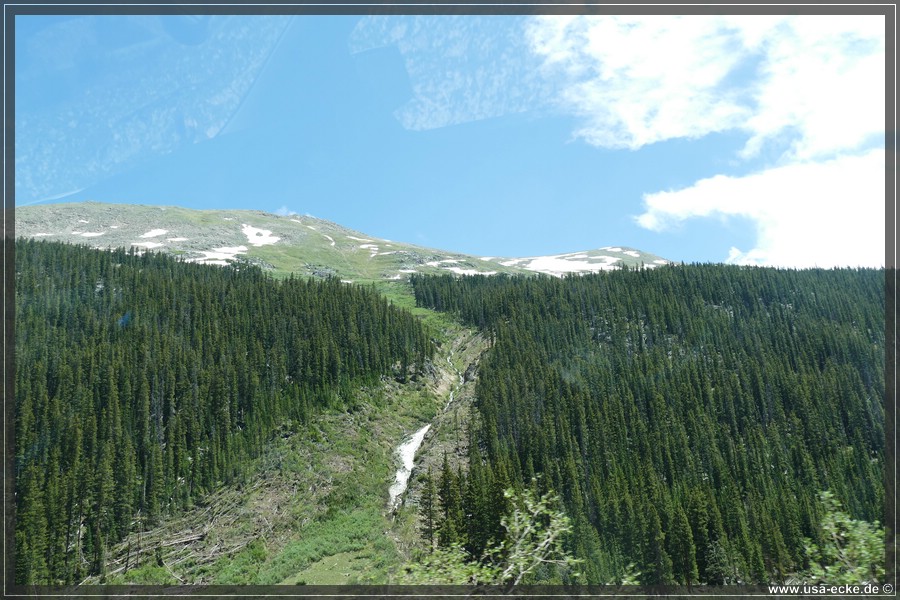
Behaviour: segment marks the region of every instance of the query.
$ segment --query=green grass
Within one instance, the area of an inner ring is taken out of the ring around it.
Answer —
[[[175,577],[163,566],[159,566],[155,563],[149,563],[127,572],[127,579],[123,574],[118,574],[108,577],[106,583],[108,585],[121,585],[126,583],[137,585],[175,585],[179,583]]]
[[[323,558],[311,564],[301,571],[281,582],[284,585],[302,585],[314,582],[318,585],[340,585],[349,583],[363,583],[376,573],[371,561],[372,553],[368,551],[359,551],[341,552]]]
[[[266,558],[267,553],[264,542],[260,540],[255,540],[242,550],[227,561],[223,561],[218,570],[214,570],[217,574],[213,583],[228,585],[253,583],[257,581],[260,568]]]
[[[450,314],[439,312],[429,309],[417,307],[411,284],[405,281],[379,281],[373,283],[375,289],[389,300],[396,306],[408,310],[418,317],[438,335],[440,341],[445,341],[463,330],[462,326]]]
[[[396,551],[384,533],[387,523],[380,510],[370,506],[345,512],[341,511],[309,526],[301,538],[288,544],[274,559],[265,563],[260,569],[255,584],[278,584],[300,579],[310,584],[327,583],[316,579],[315,572],[308,571],[311,565],[324,559],[338,555],[352,553],[358,556],[366,556],[365,564],[358,562],[357,567],[370,573],[377,584],[381,578],[378,571],[398,563]],[[342,583],[349,583],[349,576]],[[351,578],[360,574],[355,571]]]

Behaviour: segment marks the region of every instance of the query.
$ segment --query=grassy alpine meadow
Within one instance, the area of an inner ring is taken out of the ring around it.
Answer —
[[[195,210],[178,207],[86,202],[67,204],[16,207],[16,233],[18,237],[58,241],[106,249],[123,248],[174,254],[187,261],[256,265],[279,278],[292,274],[316,278],[335,277],[358,284],[407,282],[412,273],[518,273],[583,271],[642,264],[655,266],[669,262],[653,254],[617,247],[545,257],[518,258],[482,257],[383,239],[307,215],[268,213],[256,210]]]

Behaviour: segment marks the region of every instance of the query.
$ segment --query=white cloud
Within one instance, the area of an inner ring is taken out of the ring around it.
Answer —
[[[795,137],[785,158],[789,160],[832,156],[849,147],[855,147],[883,131],[885,54],[883,16],[665,16],[537,17],[525,28],[532,52],[543,59],[542,74],[558,91],[558,106],[581,117],[582,123],[574,135],[601,147],[637,149],[645,145],[674,138],[694,138],[726,130],[744,130],[750,137],[744,155],[752,156],[763,144],[787,133]]]
[[[657,15],[653,16],[486,16],[371,16],[360,20],[349,38],[352,53],[393,45],[402,55],[414,98],[394,114],[407,129],[422,130],[555,106],[581,118],[575,136],[600,147],[634,149],[667,139],[700,137],[717,131],[744,130],[750,137],[747,155],[786,131],[805,139],[790,150],[803,158],[867,134],[859,131],[878,132],[884,112],[884,16]]]
[[[722,90],[719,85],[743,57],[734,51],[735,41],[724,17],[618,16],[593,18],[539,17],[532,21],[526,31],[533,52],[545,58],[541,72],[560,91],[559,103],[562,108],[580,116],[584,122],[575,135],[596,146],[633,149],[667,139],[683,137],[692,138],[739,126],[749,115],[748,108],[742,105],[734,90]]]
[[[644,195],[647,211],[636,218],[639,225],[654,231],[662,231],[689,218],[705,217],[724,218],[734,216],[755,220],[758,235],[755,247],[745,251],[732,247],[726,262],[787,267],[884,266],[884,178],[885,152],[879,149],[855,156],[843,156],[825,161],[790,164],[743,177],[717,176],[701,180],[686,189]]]
[[[882,17],[837,17],[818,16],[792,19],[771,30],[765,42],[764,59],[760,66],[760,78],[752,84],[755,104],[754,114],[744,127],[752,136],[745,149],[745,155],[751,155],[767,140],[791,128],[796,131],[796,137],[786,155],[787,160],[832,156],[847,149],[857,147],[884,131],[885,65],[884,24]]]
[[[781,153],[774,164],[745,177],[713,176],[681,190],[645,194],[645,212],[635,219],[642,227],[658,232],[690,218],[745,217],[755,221],[758,237],[752,249],[731,248],[727,262],[801,267],[849,265],[883,266],[884,259],[884,151],[880,149],[885,127],[885,21],[883,16],[740,16],[667,16],[539,17],[526,30],[532,51],[543,58],[542,74],[559,88],[558,107],[581,118],[574,136],[599,147],[632,149],[674,138],[698,138],[714,132],[735,131],[746,133],[748,140],[737,158],[750,159],[767,146]]]
[[[461,16],[444,15],[392,16],[373,15],[361,19],[351,34],[349,42],[350,52],[356,53],[387,46],[395,46],[402,56],[413,97],[393,113],[403,127],[412,130],[427,130],[519,113],[547,105],[552,92],[546,85],[538,70],[539,58],[530,53],[528,42],[521,34],[526,17],[509,15]]]

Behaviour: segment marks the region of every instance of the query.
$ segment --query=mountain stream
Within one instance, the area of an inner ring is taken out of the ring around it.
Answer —
[[[395,481],[389,489],[389,511],[392,513],[396,511],[402,500],[402,496],[406,489],[414,466],[415,455],[432,424],[427,424],[398,446],[395,452],[400,460],[401,465],[396,472]],[[451,358],[453,353],[451,349],[450,355],[446,359],[456,374],[460,386],[464,381],[463,374],[453,365]],[[443,407],[443,412],[447,411],[453,402],[456,389],[451,387],[447,404]]]
[[[421,444],[425,435],[432,425],[428,424],[417,431],[405,442],[398,447],[396,452],[400,459],[401,463],[400,468],[396,471],[395,481],[391,486],[389,490],[390,501],[389,502],[390,511],[393,512],[397,509],[401,501],[401,497],[407,486],[414,464],[415,453]]]

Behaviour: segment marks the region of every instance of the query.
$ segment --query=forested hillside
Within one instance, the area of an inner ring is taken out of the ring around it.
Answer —
[[[805,567],[804,538],[820,541],[818,492],[829,489],[855,519],[882,520],[884,501],[884,272],[880,270],[783,270],[717,265],[696,265],[613,272],[566,278],[412,276],[418,305],[455,313],[491,336],[494,345],[481,362],[476,391],[479,420],[470,449],[468,472],[434,473],[433,502],[425,505],[426,534],[445,547],[460,542],[477,560],[491,535],[498,535],[503,504],[497,492],[508,482],[522,489],[537,475],[540,487],[560,493],[575,530],[566,543],[581,563],[582,583],[619,581],[631,562],[645,584],[763,582],[781,580]],[[570,575],[545,570],[537,579],[564,582]]]
[[[162,515],[178,511],[222,483],[239,479],[247,458],[257,455],[280,426],[302,425],[322,407],[352,408],[353,388],[391,374],[403,378],[433,353],[432,343],[419,321],[369,289],[332,280],[289,279],[278,282],[249,265],[218,267],[183,263],[162,254],[96,250],[63,244],[20,240],[16,242],[16,582],[21,583],[75,582],[102,569],[105,549],[134,529],[151,526]]]

